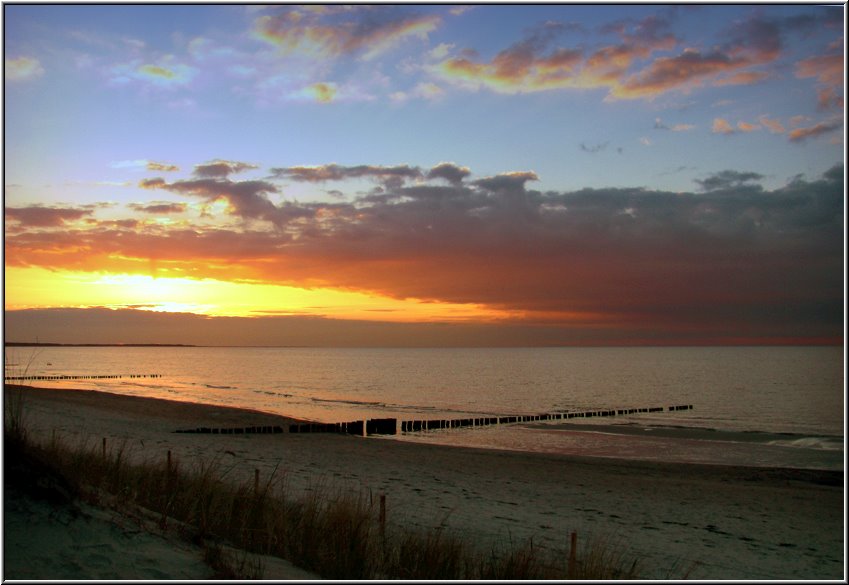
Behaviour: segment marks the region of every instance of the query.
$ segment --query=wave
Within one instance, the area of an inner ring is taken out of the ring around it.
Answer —
[[[618,435],[634,435],[646,437],[734,443],[751,443],[775,446],[826,451],[839,451],[844,449],[844,440],[843,436],[827,435],[811,435],[798,433],[772,432],[753,430],[724,430],[713,428],[672,424],[668,425],[643,425],[630,421],[624,424],[546,423],[547,422],[535,423],[525,426],[541,431],[584,432]]]
[[[835,437],[828,437],[807,436],[794,439],[781,439],[769,441],[766,444],[794,448],[811,449],[833,451],[840,451],[844,449],[844,442],[843,438]]]
[[[382,407],[386,407],[386,403],[378,401],[362,401],[356,400],[334,399],[326,399],[313,397],[309,399],[314,402],[327,403],[349,404],[357,406]]]

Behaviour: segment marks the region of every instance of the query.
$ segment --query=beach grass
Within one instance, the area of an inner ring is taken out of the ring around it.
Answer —
[[[118,510],[142,509],[157,520],[161,530],[172,530],[204,548],[206,560],[218,578],[261,579],[262,567],[255,555],[271,555],[288,560],[299,567],[331,579],[373,579],[442,580],[465,579],[617,579],[638,578],[638,563],[610,541],[586,539],[571,564],[568,551],[537,548],[532,541],[502,543],[485,550],[445,527],[418,529],[388,525],[378,503],[369,493],[346,490],[319,483],[297,497],[290,493],[284,476],[274,473],[260,482],[258,475],[251,481],[237,480],[220,459],[184,462],[170,456],[145,461],[133,456],[126,442],[78,441],[74,444],[54,433],[49,440],[38,442],[26,432],[24,405],[18,410],[7,410],[5,437],[7,483],[28,468],[39,477],[29,483],[48,486],[63,499],[80,498],[88,503]]]

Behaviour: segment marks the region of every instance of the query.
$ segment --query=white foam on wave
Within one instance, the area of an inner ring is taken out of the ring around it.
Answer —
[[[820,437],[802,437],[802,438],[786,440],[776,440],[770,441],[766,444],[796,448],[813,449],[833,451],[841,451],[844,447],[843,443],[834,438]]]

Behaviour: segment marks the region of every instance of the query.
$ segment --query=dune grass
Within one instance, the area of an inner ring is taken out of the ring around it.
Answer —
[[[139,462],[122,443],[111,445],[89,440],[73,445],[54,434],[49,441],[37,442],[27,434],[23,409],[6,409],[5,450],[6,477],[26,466],[37,468],[72,498],[80,498],[94,505],[144,508],[157,518],[161,529],[172,529],[204,547],[207,563],[215,570],[216,578],[261,579],[262,567],[251,555],[274,555],[329,579],[405,579],[409,580],[496,579],[616,579],[637,578],[637,563],[609,542],[586,540],[573,564],[568,562],[569,550],[554,551],[534,546],[533,541],[504,544],[485,550],[446,528],[408,529],[382,523],[377,503],[366,493],[348,491],[321,484],[296,498],[287,489],[285,479],[274,474],[263,482],[234,480],[219,460],[199,460],[186,464],[171,458]],[[226,551],[222,545],[244,552],[240,556]]]

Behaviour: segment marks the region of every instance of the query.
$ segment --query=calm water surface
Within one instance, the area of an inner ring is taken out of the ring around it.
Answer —
[[[159,374],[163,377],[38,383],[43,386],[88,388],[127,394],[250,408],[324,422],[390,417],[407,420],[488,415],[529,414],[574,410],[630,408],[692,404],[693,410],[590,420],[579,425],[556,422],[405,434],[394,439],[517,450],[572,453],[601,456],[774,466],[843,468],[844,440],[844,365],[841,347],[777,347],[415,349],[231,348],[9,348],[6,353],[6,375],[99,375]]]

